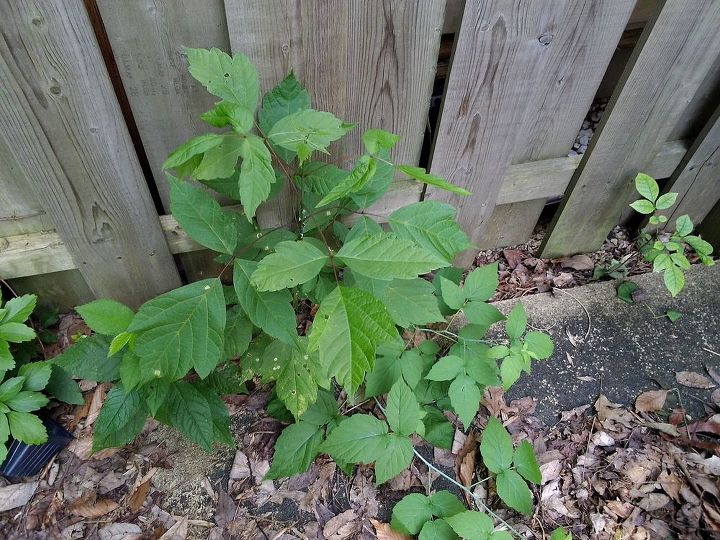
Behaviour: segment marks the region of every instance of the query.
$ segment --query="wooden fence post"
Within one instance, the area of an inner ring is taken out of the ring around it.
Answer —
[[[399,163],[418,164],[434,78],[444,13],[445,0],[225,0],[232,52],[244,52],[258,67],[263,91],[269,90],[293,69],[299,80],[308,88],[314,108],[330,111],[345,121],[360,123],[345,139],[331,146],[332,162],[351,168],[362,150],[360,136],[367,128],[382,128],[400,135],[401,140],[393,151],[393,159]],[[396,181],[388,195],[368,211],[385,216],[401,205],[419,200],[421,187],[417,182]],[[294,208],[290,193],[285,193],[278,199],[260,209],[259,218],[267,225],[290,222]]]
[[[161,230],[158,218],[135,154],[94,35],[81,0],[38,0],[32,3],[21,0],[8,0],[0,4],[0,18],[3,22],[3,35],[0,41],[0,77],[3,87],[0,97],[0,132],[11,152],[26,174],[40,203],[49,215],[94,295],[118,299],[135,307],[148,298],[179,285],[178,273]]]
[[[536,77],[550,53],[553,24],[564,11],[565,3],[543,0],[524,2],[517,0],[467,1],[455,46],[431,163],[431,171],[472,192],[471,196],[461,197],[436,189],[427,188],[426,198],[448,202],[458,207],[458,220],[475,245],[479,243],[498,197],[527,108],[533,94]],[[469,250],[457,258],[457,263],[466,266],[474,260],[475,251]]]
[[[678,120],[720,54],[720,2],[701,0],[689,3],[682,0],[668,0],[648,23],[609,104],[599,127],[571,182],[568,192],[540,248],[541,257],[552,257],[592,251],[600,247],[629,201],[633,188],[632,180],[638,172],[643,171],[659,148],[668,138]]]

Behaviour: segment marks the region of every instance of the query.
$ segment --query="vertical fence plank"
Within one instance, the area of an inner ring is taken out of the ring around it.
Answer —
[[[360,123],[355,131],[331,148],[332,161],[350,167],[361,151],[360,136],[363,130],[379,126],[403,137],[392,155],[397,162],[418,163],[434,76],[445,1],[375,0],[370,1],[354,0],[225,0],[232,50],[246,54],[258,65],[263,91],[278,83],[292,69],[309,91],[315,108],[330,111],[347,121]],[[386,198],[369,211],[385,215],[401,204],[420,199],[419,185],[398,180]],[[280,199],[265,207],[259,216],[269,224],[287,222],[295,211],[291,195],[286,192]]]
[[[566,156],[572,146],[634,7],[634,0],[587,0],[566,3],[565,13],[548,29],[546,40],[551,38],[548,58],[534,83],[535,91],[526,113],[524,122],[512,153],[512,164]],[[545,198],[530,201],[497,206],[488,222],[479,247],[484,248],[517,244],[525,241],[530,237],[544,207]]]
[[[199,119],[200,114],[210,109],[219,98],[214,97],[189,75],[182,47],[216,47],[229,53],[229,43],[223,1],[167,0],[120,2],[113,0],[96,0],[97,5],[153,176],[166,213],[170,213],[169,189],[162,165],[168,154],[179,145],[194,136],[213,129]],[[218,274],[224,268],[213,261],[215,254],[206,250],[179,256],[188,279],[195,280]]]
[[[676,218],[685,214],[689,215],[694,224],[698,224],[703,220],[720,198],[720,107],[718,107],[698,136],[682,161],[668,182],[665,191],[678,193],[676,205],[668,215],[667,228],[673,229]]]
[[[0,95],[0,133],[32,185],[38,199],[51,218],[92,292],[97,295],[119,299],[135,306],[150,297],[178,285],[178,274],[159,225],[159,221],[125,126],[94,36],[81,0],[67,0],[61,3],[43,0],[30,3],[19,0],[10,0],[0,4],[0,16],[3,21],[3,35],[0,41],[0,78],[3,82],[3,91]]]
[[[572,180],[566,197],[557,213],[541,248],[542,257],[552,257],[595,250],[601,246],[608,233],[617,222],[631,194],[634,175],[646,167],[662,143],[666,141],[678,119],[713,65],[720,50],[720,3],[709,0],[700,0],[690,3],[679,0],[668,0],[646,27],[604,115],[604,119]]]
[[[425,197],[451,203],[458,207],[458,220],[476,246],[482,238],[484,229],[491,214],[512,156],[511,150],[514,146],[524,119],[525,112],[533,94],[536,76],[553,48],[544,44],[552,33],[550,29],[564,10],[564,3],[542,0],[527,3],[518,1],[486,0],[467,2],[460,30],[457,37],[432,158],[431,171],[471,191],[471,196],[461,197],[428,187]],[[457,258],[458,264],[467,265],[474,259],[474,252],[469,250]]]

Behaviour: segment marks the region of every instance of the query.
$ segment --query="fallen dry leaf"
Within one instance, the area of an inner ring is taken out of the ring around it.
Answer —
[[[661,508],[668,504],[670,501],[670,496],[660,493],[650,493],[636,504],[639,506],[639,507],[648,512],[652,512]]]
[[[675,425],[667,423],[662,423],[648,422],[644,424],[649,428],[654,429],[671,436],[679,438],[680,434]]]
[[[380,522],[378,520],[370,518],[370,521],[375,529],[376,535],[379,540],[412,540],[411,536],[400,533],[392,529],[389,524]]]
[[[119,504],[111,499],[98,499],[93,501],[89,500],[84,500],[84,497],[81,497],[73,503],[70,508],[72,513],[78,516],[90,519],[99,517],[109,513],[118,508]]]
[[[31,499],[39,484],[39,482],[32,482],[17,484],[12,484],[2,488],[0,488],[0,512],[2,512],[23,506]]]
[[[678,383],[684,386],[701,389],[710,389],[716,387],[715,383],[707,377],[699,373],[690,371],[681,371],[676,373],[676,379]]]
[[[598,418],[602,422],[608,420],[620,423],[627,427],[631,427],[634,418],[630,412],[625,409],[622,405],[613,403],[608,400],[607,397],[601,394],[594,404]]]
[[[585,255],[573,255],[575,256],[561,258],[559,261],[560,265],[564,268],[570,268],[581,271],[584,270],[593,270],[595,266],[593,260],[589,256]]]
[[[647,391],[640,394],[635,401],[635,410],[638,412],[654,412],[662,409],[666,400],[668,392],[667,390],[654,390],[652,391]]]
[[[188,529],[188,517],[181,517],[176,523],[161,536],[158,540],[183,540],[187,537]]]
[[[141,528],[137,525],[130,523],[113,523],[99,529],[98,536],[100,540],[139,540],[143,537]]]
[[[323,529],[323,534],[327,540],[343,540],[347,538],[352,538],[355,533],[359,530],[361,524],[356,513],[352,509],[344,512],[330,519],[325,525]]]
[[[717,389],[712,392],[711,396],[711,400],[712,402],[716,407],[720,407],[720,388]]]
[[[140,479],[138,484],[134,488],[128,500],[128,506],[132,512],[137,512],[142,506],[150,490],[152,477],[157,470],[153,467],[145,476]]]
[[[503,255],[507,261],[508,265],[510,269],[515,269],[522,261],[525,255],[522,251],[515,249],[506,249],[502,251]]]

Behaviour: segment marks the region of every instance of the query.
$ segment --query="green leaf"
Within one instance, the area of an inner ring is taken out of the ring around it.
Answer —
[[[338,416],[338,406],[337,401],[333,392],[320,388],[318,392],[317,398],[315,402],[311,404],[302,416],[301,421],[307,423],[314,425],[319,427],[329,423]]]
[[[501,365],[500,370],[503,387],[506,391],[518,380],[524,367],[524,363],[521,356],[518,354],[511,354],[504,358]]]
[[[542,478],[541,472],[535,456],[533,446],[527,440],[523,440],[516,449],[513,456],[513,462],[518,473],[529,482],[540,485]]]
[[[643,199],[639,199],[630,204],[633,209],[642,214],[652,214],[655,210],[653,203],[647,200]]]
[[[468,237],[460,228],[455,220],[456,209],[447,204],[436,201],[422,201],[405,206],[393,212],[388,219],[391,227],[398,237],[412,240],[427,250],[450,263],[455,255],[471,247]]]
[[[230,429],[230,419],[229,414],[224,402],[218,395],[215,390],[204,384],[194,386],[205,398],[210,408],[213,428],[213,441],[235,447],[235,441]]]
[[[448,279],[443,277],[439,277],[440,289],[443,300],[448,307],[454,310],[460,309],[464,306],[465,300],[465,295],[463,290],[456,284]]]
[[[241,53],[235,53],[232,57],[216,48],[208,49],[196,49],[185,47],[184,51],[189,63],[188,69],[192,77],[204,85],[209,92],[225,100],[242,106],[254,112],[257,105],[259,94],[259,80],[256,69],[245,55]]]
[[[386,412],[386,419],[392,431],[402,436],[409,436],[416,432],[425,414],[418,403],[413,391],[402,380],[398,380],[392,387],[387,397]]]
[[[423,279],[418,278],[410,280],[394,279],[385,288],[381,298],[391,316],[397,325],[405,328],[415,325],[422,325],[434,322],[441,322],[445,320],[439,309],[438,301],[434,294],[434,285]]]
[[[160,295],[142,305],[127,331],[138,333],[134,349],[142,360],[142,369],[152,371],[155,376],[175,380],[183,378],[193,366],[202,379],[206,377],[222,359],[224,351],[223,336],[226,320],[226,311],[222,284],[218,278],[195,282]]]
[[[564,529],[560,528],[556,528],[552,533],[550,537],[550,540],[572,540],[572,535],[571,533],[567,533]]]
[[[134,313],[130,308],[119,302],[107,299],[99,299],[75,308],[88,326],[95,332],[102,335],[115,336],[125,331],[134,317]]]
[[[387,393],[395,382],[402,376],[402,370],[400,358],[392,356],[378,356],[372,369],[367,375],[365,383],[365,397],[373,397]]]
[[[347,243],[358,238],[370,236],[383,233],[382,227],[369,217],[365,216],[361,216],[342,241],[343,243]]]
[[[444,416],[442,412],[435,407],[431,406],[425,406],[424,408],[426,415],[423,421],[425,434],[424,432],[423,438],[435,447],[451,450],[455,429],[454,425]]]
[[[498,496],[510,507],[526,515],[532,515],[532,494],[522,477],[514,470],[506,469],[500,472],[496,478],[496,485]]]
[[[688,245],[700,255],[710,255],[713,251],[713,246],[709,243],[699,237],[690,235],[686,235],[683,239]]]
[[[454,540],[458,538],[455,533],[447,522],[443,520],[427,521],[422,528],[418,537],[418,540]]]
[[[135,335],[129,332],[124,331],[116,335],[112,340],[109,346],[108,353],[108,358],[114,355],[124,348],[129,342],[135,338]]]
[[[368,153],[375,155],[382,150],[389,150],[400,140],[399,136],[381,129],[370,129],[363,132],[362,139],[363,143]]]
[[[527,345],[529,350],[535,354],[538,359],[545,359],[551,357],[554,351],[554,345],[549,335],[542,332],[532,331],[525,336],[525,342]]]
[[[4,306],[6,312],[4,316],[0,318],[0,322],[6,322],[22,323],[27,320],[35,308],[37,300],[37,296],[33,294],[27,294],[9,299]]]
[[[9,371],[15,367],[15,362],[11,353],[9,345],[6,341],[0,339],[0,372],[5,371]]]
[[[673,310],[667,310],[665,314],[670,321],[674,323],[675,322],[680,318],[681,318],[683,314],[681,312]]]
[[[281,119],[300,110],[310,108],[311,102],[309,94],[302,86],[291,71],[280,84],[264,95],[261,108],[258,112],[258,120],[260,129],[264,134],[268,134],[273,126]],[[280,147],[274,147],[275,151],[286,163],[290,163],[295,157],[295,153]]]
[[[354,193],[349,196],[352,202],[360,209],[367,208],[380,199],[385,195],[393,181],[394,175],[394,169],[392,165],[389,161],[389,151],[381,149],[378,153],[378,159],[375,173],[368,182]]]
[[[670,266],[663,272],[664,284],[673,297],[677,296],[682,289],[683,289],[685,280],[684,275],[681,269],[675,266]]]
[[[274,292],[259,292],[250,283],[251,276],[257,270],[258,264],[252,261],[236,259],[234,266],[233,280],[239,303],[254,325],[260,328],[268,334],[288,344],[293,344],[297,342],[296,321],[295,313],[291,305],[292,299],[290,292],[286,290]]]
[[[149,410],[151,415],[157,416],[160,409],[162,407],[171,391],[172,383],[166,379],[158,379],[156,378],[147,383],[140,389],[141,395],[145,403]],[[171,424],[170,420],[166,420],[167,423]]]
[[[427,496],[417,493],[408,494],[394,506],[392,512],[391,527],[395,530],[401,533],[414,535],[419,533],[425,523],[430,521],[433,517],[432,507]]]
[[[327,153],[327,148],[330,143],[344,136],[353,126],[345,123],[328,112],[323,112],[310,109],[304,109],[284,117],[277,121],[267,135],[273,145],[278,146],[297,153],[301,165],[308,158],[313,151]]]
[[[218,103],[210,110],[200,115],[201,119],[211,125],[219,128],[232,125],[236,132],[243,133],[249,132],[253,126],[253,113],[248,108],[229,102],[223,101]]]
[[[233,254],[237,244],[237,229],[235,224],[236,216],[223,210],[217,201],[206,192],[193,186],[187,182],[181,181],[167,174],[170,187],[171,209],[173,216],[192,239],[204,246],[215,251],[228,254]],[[127,328],[126,327],[109,335],[115,335]]]
[[[22,412],[30,412],[35,411],[45,406],[50,401],[46,396],[39,392],[29,391],[22,391],[17,394],[3,403],[15,411]]]
[[[11,411],[6,415],[12,437],[20,441],[30,445],[37,445],[47,442],[47,431],[41,420],[35,415],[28,412]]]
[[[633,294],[639,287],[636,282],[630,281],[622,281],[617,287],[617,294],[618,298],[627,303],[632,304],[634,303]]]
[[[139,395],[136,390],[125,391],[122,384],[116,384],[107,395],[102,408],[94,425],[93,452],[106,448],[122,446],[132,441],[140,432],[145,424],[146,412]]]
[[[211,409],[206,399],[199,390],[192,385],[184,381],[176,381],[170,385],[166,398],[157,413],[156,418],[161,421],[176,428],[206,451],[212,451],[213,433],[213,424],[211,420]]]
[[[672,261],[668,253],[659,253],[653,261],[653,272],[660,272],[672,266]]]
[[[378,459],[383,459],[388,442],[388,428],[385,423],[370,415],[356,414],[341,422],[329,435],[321,447],[322,451],[327,453],[335,459],[345,463],[363,463],[368,464]]]
[[[486,514],[474,511],[465,510],[452,516],[445,518],[445,520],[460,537],[465,538],[475,538],[485,540],[490,538],[490,534],[493,532],[494,526],[492,518]]]
[[[120,358],[108,358],[108,353],[110,338],[106,336],[94,335],[83,338],[60,355],[54,358],[51,362],[78,378],[102,382],[113,381],[119,379],[119,372]]]
[[[464,306],[463,310],[469,322],[488,328],[493,324],[502,320],[505,318],[499,310],[493,305],[478,301],[471,301]]]
[[[32,340],[36,335],[33,329],[21,323],[11,322],[0,324],[0,340],[4,340],[11,343],[20,343]]]
[[[272,186],[277,180],[272,164],[272,158],[270,152],[261,138],[249,134],[242,143],[241,152],[243,159],[240,169],[239,182],[239,193],[245,214],[249,221],[254,217],[258,206],[269,198]]]
[[[438,362],[433,365],[430,371],[425,378],[429,380],[438,381],[446,381],[454,379],[460,374],[464,372],[465,360],[455,355],[450,355],[439,359]]]
[[[321,364],[330,375],[335,377],[340,384],[352,395],[363,381],[366,372],[373,368],[376,348],[380,343],[391,342],[399,338],[393,322],[383,304],[368,293],[362,290],[338,286],[335,290],[325,297],[315,317],[309,339],[309,352],[319,350]]]
[[[486,427],[483,431],[480,447],[480,451],[485,465],[490,471],[498,474],[504,470],[509,469],[513,460],[513,447],[511,438],[509,434],[502,424],[495,417],[490,417]]]
[[[646,199],[653,203],[656,201],[659,193],[659,187],[656,181],[648,175],[644,173],[638,173],[635,179],[635,186],[638,193]]]
[[[467,375],[459,375],[450,385],[448,392],[452,406],[466,429],[469,427],[479,408],[480,401],[482,397],[482,393],[473,379]]]
[[[275,387],[278,396],[297,420],[317,398],[317,392],[318,386],[314,371],[318,363],[317,355],[307,353],[307,338],[303,337],[299,340],[299,346],[292,346],[276,341],[267,347],[264,355],[268,364],[272,366],[273,377],[277,382]]]
[[[23,390],[32,391],[41,391],[46,387],[50,379],[52,371],[52,368],[49,362],[34,362],[21,365],[17,375],[24,378]]]
[[[375,174],[377,169],[377,160],[364,154],[357,162],[351,173],[340,183],[336,185],[316,204],[316,208],[324,206],[339,199],[346,197],[361,190],[367,184],[371,181]]]
[[[413,457],[413,447],[409,438],[394,434],[386,435],[386,447],[382,455],[377,456],[375,465],[376,485],[382,484],[398,475],[410,465]]]
[[[508,336],[512,339],[518,339],[525,333],[527,326],[527,316],[523,304],[519,301],[508,314],[506,322],[506,331]]]
[[[398,165],[397,169],[413,179],[439,188],[450,192],[465,196],[471,194],[470,192],[458,186],[452,184],[440,177],[426,172],[424,168],[408,165]]]
[[[683,253],[678,252],[676,253],[671,253],[670,257],[673,263],[681,269],[686,270],[690,268],[690,263]]]
[[[464,284],[464,294],[468,300],[485,302],[490,299],[495,293],[499,284],[498,269],[498,262],[478,267],[469,273],[466,278]]]
[[[140,357],[135,354],[132,350],[128,350],[124,354],[120,363],[119,370],[120,378],[125,389],[129,391],[154,377],[152,373],[143,372],[140,365],[141,361]]]
[[[336,257],[348,266],[353,271],[375,279],[390,280],[397,278],[402,279],[411,279],[437,268],[449,266],[449,263],[424,249],[416,246],[409,240],[397,238],[386,233],[358,238],[347,243],[337,252]]]
[[[50,363],[52,370],[50,378],[47,385],[44,390],[46,394],[50,395],[63,402],[75,405],[79,405],[84,403],[84,399],[76,381],[74,381],[68,372],[59,366],[52,363]]]
[[[192,138],[173,151],[164,162],[162,167],[164,170],[179,167],[186,163],[196,156],[199,157],[207,151],[221,144],[224,140],[224,136],[216,133],[206,133]]]
[[[662,210],[667,209],[671,207],[675,204],[678,194],[679,193],[667,193],[659,197],[656,202],[655,205],[658,210]]]
[[[192,173],[193,178],[200,180],[211,180],[219,178],[225,178],[231,176],[235,171],[238,159],[241,155],[244,142],[248,139],[239,137],[232,135],[225,135],[220,144],[206,151],[203,155],[202,159],[199,164]]]
[[[465,506],[458,498],[458,497],[446,490],[441,490],[430,496],[429,501],[434,516],[437,517],[445,518],[453,516],[465,510]]]
[[[16,395],[22,390],[25,380],[25,378],[21,376],[17,377],[13,377],[6,380],[0,385],[0,404],[7,401]]]
[[[285,428],[280,435],[275,444],[275,450],[271,467],[265,476],[266,480],[293,476],[305,472],[318,454],[323,440],[323,430],[317,426],[310,423],[301,421]]]
[[[245,316],[238,305],[227,311],[226,320],[226,324],[224,332],[224,358],[229,359],[240,357],[247,349],[252,339],[253,325]]]
[[[4,443],[7,441],[10,436],[10,430],[7,417],[5,412],[0,412],[0,458],[4,464],[4,462],[7,455],[7,449]]]
[[[690,234],[693,230],[693,224],[689,216],[686,214],[680,216],[676,219],[675,230],[678,236],[684,237]]]
[[[275,291],[293,287],[306,283],[315,277],[329,260],[327,253],[322,252],[310,242],[301,240],[281,242],[275,246],[275,252],[267,256],[260,262],[256,271],[252,274],[250,282],[259,291]]]

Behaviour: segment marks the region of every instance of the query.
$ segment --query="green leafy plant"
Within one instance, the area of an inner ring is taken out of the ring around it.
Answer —
[[[454,207],[435,201],[416,202],[392,212],[382,225],[369,207],[385,193],[396,174],[460,194],[468,192],[416,166],[392,163],[390,154],[399,137],[375,128],[361,135],[365,151],[349,171],[315,158],[354,127],[327,112],[312,110],[309,96],[292,73],[263,97],[258,111],[259,84],[255,69],[242,53],[231,57],[217,50],[186,49],[191,75],[222,100],[201,118],[211,125],[228,131],[201,134],[180,146],[166,159],[173,215],[193,241],[219,253],[218,261],[232,268],[232,287],[215,278],[195,282],[149,300],[135,312],[113,300],[96,300],[77,309],[94,334],[82,340],[54,362],[77,377],[115,382],[95,424],[94,450],[128,443],[140,432],[148,415],[176,428],[208,451],[215,442],[234,444],[221,395],[241,392],[247,380],[275,386],[268,410],[290,423],[280,435],[267,479],[303,473],[320,452],[328,454],[348,473],[356,463],[373,464],[378,485],[394,477],[420,456],[411,440],[418,435],[434,445],[450,449],[456,427],[446,415],[455,414],[466,430],[473,422],[486,386],[510,386],[537,360],[552,356],[553,342],[542,332],[527,332],[527,317],[520,303],[506,317],[488,302],[498,286],[497,264],[474,269],[462,282],[463,269],[451,267],[454,256],[472,246],[455,219]],[[527,513],[532,499],[524,480],[539,481],[539,471],[527,442],[514,451],[507,432],[493,419],[480,447],[508,505]],[[257,210],[281,192],[289,194],[297,205],[289,224],[264,229]],[[491,326],[505,320],[505,335],[494,341],[486,335]],[[221,207],[209,190],[239,202],[237,206]],[[298,323],[298,312],[314,314],[310,331]],[[443,519],[451,515],[435,508],[444,495],[431,496],[433,515]],[[461,311],[470,323],[455,334],[452,324]]]
[[[37,300],[36,295],[23,295],[9,300],[3,305],[0,297],[0,382],[0,460],[0,464],[6,459],[8,450],[7,444],[10,437],[30,445],[42,444],[47,441],[47,431],[39,417],[33,413],[46,405],[50,401],[43,391],[70,403],[83,403],[82,396],[73,380],[59,367],[53,368],[50,362],[30,362],[17,366],[13,355],[12,346],[34,340],[36,336],[34,329],[26,323],[35,308]]]
[[[653,271],[662,273],[665,286],[674,298],[683,289],[685,281],[684,272],[691,266],[685,254],[688,248],[693,250],[702,264],[713,265],[714,261],[710,256],[713,251],[713,246],[698,236],[692,235],[694,226],[688,215],[681,215],[676,219],[674,232],[660,231],[660,226],[666,223],[668,218],[660,212],[672,208],[676,202],[678,193],[666,193],[660,196],[658,183],[647,174],[639,173],[635,179],[635,188],[642,198],[633,202],[630,206],[639,213],[649,215],[649,224],[655,227],[653,233],[647,230],[642,232],[639,237],[640,252],[645,260],[653,264]]]

